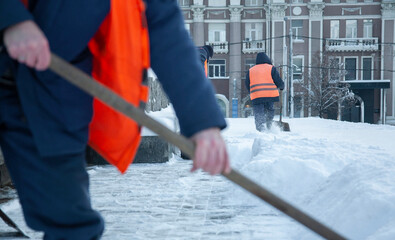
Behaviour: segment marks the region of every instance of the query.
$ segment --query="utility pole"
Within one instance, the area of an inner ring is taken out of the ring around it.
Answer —
[[[289,117],[292,118],[294,117],[294,104],[293,100],[294,96],[293,83],[293,51],[292,40],[293,42],[292,35],[292,29],[290,26],[289,37],[289,65],[290,63],[289,70],[288,78],[289,80],[289,106],[290,110],[289,113]],[[292,24],[291,20],[290,23],[291,24]]]
[[[269,18],[269,24],[267,24],[268,28],[269,36],[268,42],[269,41],[268,47],[269,53],[269,58],[272,59],[273,59],[272,52],[272,21],[271,4],[272,0],[269,0],[268,8]],[[267,22],[267,19],[266,20]]]
[[[237,81],[235,77],[233,80],[233,85],[234,89],[233,90],[232,107],[232,118],[237,118],[238,116],[238,100],[236,91],[237,89],[237,85],[236,87]]]

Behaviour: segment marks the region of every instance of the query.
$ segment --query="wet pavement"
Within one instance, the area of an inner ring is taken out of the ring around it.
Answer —
[[[172,158],[170,162],[158,164],[133,164],[124,176],[110,166],[100,166],[90,167],[92,204],[104,217],[106,224],[106,228],[103,239],[116,239],[120,240],[141,239],[291,239],[283,229],[294,228],[298,224],[272,209],[258,199],[246,206],[245,201],[239,201],[240,195],[249,195],[221,176],[214,177],[202,172],[190,173],[191,161],[183,160],[176,156]],[[1,207],[32,239],[41,239],[43,234],[34,232],[24,224],[20,207],[16,200],[14,200]],[[0,232],[13,230],[0,222]]]

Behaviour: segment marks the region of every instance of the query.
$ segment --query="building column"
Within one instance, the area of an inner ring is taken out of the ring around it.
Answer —
[[[195,43],[195,45],[200,46],[206,45],[205,44],[205,40],[204,21],[204,17],[205,5],[203,5],[202,1],[199,1],[195,0],[193,6],[192,4],[191,9],[193,13],[193,39]]]
[[[322,41],[323,37],[323,10],[325,6],[325,3],[321,1],[317,1],[308,3],[309,15],[310,16],[309,21],[309,46],[308,67],[309,65],[308,71],[310,76],[312,64],[312,59],[316,52],[321,52],[320,56],[322,61],[323,43]],[[308,117],[311,117],[311,106],[308,109]],[[311,100],[309,95],[307,100],[309,106]],[[309,91],[311,86],[309,81]]]
[[[287,39],[285,36],[288,34],[286,30],[285,12],[287,7],[284,1],[276,1],[282,3],[271,3],[267,8],[267,13],[271,21],[267,24],[267,28],[270,28],[270,32],[268,38],[270,42],[270,50],[272,58],[272,62],[275,67],[288,65],[287,60],[288,59],[286,43]],[[286,110],[288,105],[289,95],[284,93],[289,93],[289,87],[287,79],[288,74],[288,70],[285,66],[282,69],[282,77],[284,81],[285,85],[283,96],[283,115],[285,116],[287,111]],[[283,37],[282,39],[278,37]]]
[[[232,116],[235,116],[236,110],[233,105],[235,105],[235,101],[237,98],[237,117],[241,116],[241,82],[241,69],[242,64],[241,61],[241,48],[242,44],[241,33],[241,13],[243,9],[241,5],[229,5],[230,17],[230,37],[229,42],[231,43],[229,46],[229,70],[228,68],[229,76],[229,95],[230,101],[232,98],[232,104],[230,104]]]
[[[387,106],[383,106],[386,110],[385,117],[388,121],[384,121],[386,122],[395,124],[395,86],[394,88],[395,80],[395,54],[395,44],[383,44],[381,53],[382,61],[381,69],[382,71],[382,80],[390,80],[390,88],[386,95],[387,98],[383,101],[387,103]],[[382,1],[381,7],[382,15],[382,43],[388,43],[395,42],[395,0],[389,1]]]

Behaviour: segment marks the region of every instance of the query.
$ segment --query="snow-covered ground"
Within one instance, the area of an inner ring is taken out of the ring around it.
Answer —
[[[341,234],[350,239],[395,239],[395,127],[391,126],[343,122],[315,118],[283,119],[290,124],[291,132],[283,132],[275,128],[268,132],[260,133],[255,130],[253,117],[245,119],[227,119],[229,127],[222,132],[227,142],[232,162],[232,167],[277,195]],[[276,239],[322,239],[315,234],[254,196],[220,176],[212,177],[202,172],[188,173],[191,163],[175,156],[166,164],[133,164],[125,175],[119,175],[112,166],[90,168],[92,200],[94,207],[101,212],[107,223],[107,229],[103,239]],[[8,214],[33,238],[42,237],[26,228],[23,222],[17,200],[0,207]],[[6,228],[0,225],[0,232]]]
[[[276,194],[350,239],[395,239],[395,127],[390,126],[343,122],[316,118],[286,119],[291,128],[291,132],[281,132],[277,129],[264,133],[255,132],[253,119],[229,119],[229,128],[223,133],[227,139],[234,168],[269,189]],[[313,234],[300,228],[292,229],[293,239],[313,239]],[[242,194],[240,190],[235,187],[235,191],[240,191],[237,200],[244,204],[259,204],[259,200],[247,194]]]

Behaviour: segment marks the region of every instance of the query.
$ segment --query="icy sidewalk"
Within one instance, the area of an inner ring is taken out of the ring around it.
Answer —
[[[278,211],[264,212],[254,204],[249,206],[238,202],[236,196],[232,199],[234,188],[231,183],[221,176],[213,177],[202,172],[190,173],[191,162],[174,157],[170,162],[162,164],[133,164],[125,175],[121,175],[111,166],[96,167],[90,168],[92,202],[94,207],[105,217],[106,227],[103,239],[113,240],[150,239],[291,239],[283,229],[294,228],[297,223],[292,222],[288,217],[278,215]],[[33,239],[42,239],[42,234],[33,232],[24,224],[19,204],[14,200],[1,208]],[[0,231],[13,231],[1,222]]]
[[[92,186],[93,204],[103,215],[107,224],[104,239],[290,239],[283,230],[294,225],[287,217],[280,217],[275,213],[270,214],[257,210],[255,206],[240,205],[230,199],[233,189],[230,182],[221,176],[213,177],[202,172],[190,174],[191,161],[180,160],[176,156],[169,163],[161,164],[133,164],[125,176],[121,176],[111,167],[95,168],[90,171]]]

